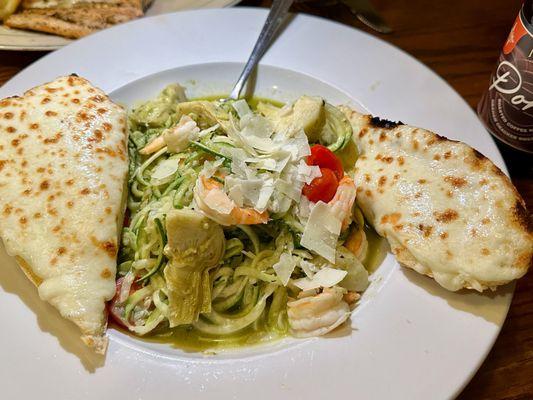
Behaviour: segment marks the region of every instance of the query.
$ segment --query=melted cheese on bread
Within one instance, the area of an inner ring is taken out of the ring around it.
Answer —
[[[9,254],[15,256],[24,271],[38,287],[40,297],[58,309],[62,316],[74,322],[80,327],[85,342],[103,352],[106,344],[104,336],[106,325],[105,302],[113,297],[115,290],[115,276],[119,231],[122,220],[123,200],[127,171],[126,147],[127,143],[126,114],[122,107],[115,104],[101,91],[82,78],[69,75],[30,90],[21,97],[12,97],[0,101],[0,235]]]
[[[378,233],[387,238],[396,257],[400,263],[433,278],[445,288],[453,291],[463,288],[482,290],[504,284],[524,275],[532,262],[533,244],[528,214],[524,202],[508,178],[488,159],[464,143],[449,140],[426,130],[375,118],[345,108],[344,112],[350,120],[354,130],[354,137],[361,154],[356,163],[357,202]]]

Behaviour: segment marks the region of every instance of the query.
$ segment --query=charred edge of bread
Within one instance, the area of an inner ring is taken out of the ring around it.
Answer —
[[[379,118],[381,117],[370,116],[369,124],[374,127],[388,129],[392,129],[405,124],[402,123],[404,122],[398,121],[396,122],[385,119]]]

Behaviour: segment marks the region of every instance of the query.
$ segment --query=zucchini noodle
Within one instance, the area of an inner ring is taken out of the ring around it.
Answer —
[[[155,99],[144,104],[129,114],[130,136],[129,140],[130,170],[128,207],[119,257],[118,275],[124,279],[119,301],[112,306],[121,323],[139,336],[164,334],[177,329],[220,343],[232,343],[241,332],[264,332],[269,338],[286,336],[290,328],[286,303],[298,296],[300,290],[295,284],[299,280],[312,278],[311,273],[327,263],[323,258],[301,246],[300,241],[305,233],[307,216],[300,216],[295,193],[282,198],[273,197],[268,223],[240,222],[222,225],[224,245],[220,247],[220,257],[201,274],[189,275],[187,271],[178,276],[188,276],[192,280],[205,278],[197,288],[199,295],[208,296],[209,303],[198,308],[199,312],[189,324],[173,327],[172,302],[176,286],[171,286],[169,268],[189,268],[194,271],[194,265],[178,263],[172,245],[172,232],[168,231],[167,215],[178,210],[199,212],[215,221],[199,204],[197,189],[200,179],[208,179],[216,190],[236,196],[235,204],[253,200],[259,203],[263,195],[273,196],[274,189],[257,185],[264,181],[274,185],[276,176],[301,191],[301,186],[282,174],[288,162],[287,150],[279,149],[280,159],[269,160],[264,150],[258,151],[253,146],[268,148],[270,142],[259,136],[251,142],[242,129],[242,122],[256,114],[245,103],[223,104],[203,100],[186,102],[183,89],[177,85],[170,85]],[[349,140],[351,131],[335,107],[328,105],[323,137],[332,139],[329,148],[340,152]],[[264,118],[277,114],[278,107],[259,102],[257,110],[264,110],[262,120],[256,120],[256,128],[261,129]],[[357,209],[354,222],[344,235],[363,228],[365,220]],[[192,259],[201,259],[204,254],[193,253],[201,248],[192,244],[183,254],[196,254]],[[260,211],[247,211],[242,204],[243,220],[254,217]],[[187,128],[190,136],[185,144],[178,134]],[[300,152],[302,137],[293,140],[294,151]],[[245,180],[238,181],[234,171],[249,174]],[[191,237],[184,237],[183,242],[194,243],[195,237],[191,232]],[[255,176],[250,175],[248,165],[256,165]],[[364,275],[351,271],[352,280]],[[296,173],[299,160],[289,167]],[[214,207],[223,207],[223,200],[217,200]],[[152,152],[142,151],[149,144]],[[350,271],[345,264],[341,269]],[[338,240],[341,246],[344,236]]]

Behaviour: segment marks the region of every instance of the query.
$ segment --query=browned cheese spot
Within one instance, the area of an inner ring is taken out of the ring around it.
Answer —
[[[8,126],[6,129],[7,132],[10,133],[14,133],[16,132],[16,128],[12,126]]]
[[[58,247],[57,253],[58,255],[62,255],[66,253],[67,251],[68,250],[64,247],[60,247],[59,249]]]
[[[466,179],[462,178],[463,177],[446,176],[445,178],[444,176],[444,181],[448,183],[457,188],[459,188],[465,186],[467,183]]]
[[[366,196],[368,197],[372,197],[372,192],[370,190],[366,190],[365,193]]]
[[[364,174],[364,178],[366,183],[369,183],[371,180],[371,176],[368,174]]]
[[[453,196],[453,192],[449,190],[446,192],[447,197],[452,198]]]
[[[70,208],[72,208],[74,204],[74,202],[72,201],[68,201],[67,203],[67,207]]]
[[[32,216],[36,219],[38,219],[42,217],[42,214],[39,212],[36,213]]]
[[[425,179],[419,179],[417,182],[420,184],[424,184],[428,181]]]
[[[396,224],[398,225],[394,225],[393,228],[395,231],[399,231],[403,230],[403,226],[404,228],[403,224]]]
[[[110,270],[106,268],[104,268],[100,275],[103,279],[108,279],[112,277],[112,274]]]
[[[74,183],[74,179],[70,178],[72,179],[70,179],[65,182],[67,186],[72,186]]]
[[[106,241],[102,242],[100,241],[95,237],[91,235],[90,239],[93,244],[94,245],[107,253],[111,258],[115,258],[117,250],[117,247],[115,243],[111,241]]]
[[[403,156],[399,156],[398,159],[398,163],[400,166],[404,165],[405,160]]]
[[[360,131],[358,136],[360,137],[358,138],[363,138],[367,133],[367,128],[362,128]]]
[[[375,144],[374,143],[374,140],[373,139],[369,139],[368,143],[371,145]]]
[[[490,253],[489,249],[485,248],[482,248],[481,250],[481,254],[486,256],[490,254]]]
[[[419,142],[417,140],[413,140],[413,146],[414,150],[418,150],[419,146]]]
[[[448,258],[452,258],[453,256],[453,254],[448,250],[446,250],[446,254]]]
[[[390,214],[386,214],[382,216],[381,221],[382,224],[390,223],[394,225],[395,224],[401,219],[401,213],[394,213]]]
[[[418,228],[423,234],[423,236],[427,238],[428,237],[431,235],[433,228],[432,226],[428,226],[423,224],[419,224],[418,227]]]
[[[386,141],[387,138],[385,133],[383,132],[381,132],[379,136],[379,142],[383,142]]]
[[[450,209],[448,209],[441,213],[439,212],[434,212],[435,219],[439,222],[443,223],[447,223],[452,221],[458,218],[458,212],[454,210]]]
[[[386,156],[388,157],[384,157],[383,156],[382,161],[389,164],[393,162],[394,160],[394,158],[390,156]]]
[[[486,225],[490,223],[490,219],[486,217],[482,219],[481,222],[484,225]]]
[[[44,104],[42,105],[49,103],[51,101],[50,97],[45,97],[41,100],[41,104]]]
[[[75,104],[79,104],[80,102],[81,101],[77,98],[73,98],[72,100],[71,98],[71,102]]]
[[[106,206],[105,211],[107,214],[111,214],[112,211],[111,207],[107,207]]]
[[[441,158],[439,154],[435,154],[433,157],[433,159],[438,161],[438,160],[442,159]]]
[[[477,230],[474,228],[472,228],[470,232],[473,237],[476,237],[477,235]]]
[[[50,111],[46,111],[45,114],[46,116],[50,117],[57,116],[57,112],[49,110]]]
[[[422,197],[422,193],[420,192],[418,192],[413,196],[418,199],[418,198]]]
[[[448,151],[444,153],[444,158],[446,159],[450,159],[452,155],[451,152],[452,151]]]
[[[30,189],[25,189],[22,193],[23,195],[28,196],[31,194],[32,190]]]
[[[387,180],[387,177],[385,176],[381,176],[378,181],[378,186],[384,186]]]
[[[381,160],[382,156],[382,155],[378,153],[375,157],[375,160]]]
[[[57,132],[53,138],[45,138],[43,142],[44,144],[57,143],[58,143],[62,136],[63,136],[61,132]]]
[[[37,123],[33,123],[29,125],[30,129],[35,130],[39,128],[39,124]]]
[[[7,112],[3,114],[4,118],[9,120],[13,118],[14,114],[11,112]]]
[[[48,180],[45,180],[41,182],[40,187],[41,190],[45,190],[49,188],[50,186],[50,184]]]
[[[17,147],[20,143],[20,139],[14,139],[11,141],[11,145],[14,147]]]
[[[80,194],[84,195],[88,195],[90,193],[90,189],[86,188],[85,188],[81,190],[80,193]]]
[[[27,218],[23,216],[19,218],[19,221],[21,225],[23,225],[27,224]]]
[[[480,185],[484,185],[488,184],[488,180],[484,178],[480,180],[479,183]]]
[[[53,227],[52,230],[55,233],[59,232],[61,230],[61,226],[59,225],[57,225]]]

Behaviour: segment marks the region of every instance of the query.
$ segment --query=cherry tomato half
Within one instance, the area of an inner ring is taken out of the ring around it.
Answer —
[[[335,173],[331,169],[327,168],[320,168],[322,175],[323,176],[315,178],[310,184],[304,186],[302,192],[310,201],[315,202],[322,201],[327,203],[333,198],[336,192],[339,182]]]
[[[306,161],[308,165],[314,165],[318,166],[322,168],[327,168],[333,171],[339,181],[341,180],[344,175],[344,173],[341,160],[330,150],[326,147],[320,144],[316,144],[311,147],[311,155],[307,157]]]

